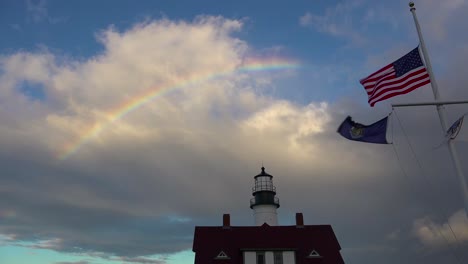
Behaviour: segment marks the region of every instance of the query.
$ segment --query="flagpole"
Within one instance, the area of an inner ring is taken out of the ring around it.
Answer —
[[[413,2],[409,3],[410,10],[413,16],[420,42],[421,51],[422,51],[427,71],[429,75],[434,96],[436,102],[440,100],[440,95],[438,90],[438,86],[433,73],[432,68],[425,44],[422,34],[420,26],[416,14],[416,9]],[[464,177],[460,162],[459,163],[458,155],[452,140],[448,140],[448,146],[452,161],[457,173],[459,180],[463,199],[464,203],[465,211],[466,216],[468,217],[468,189],[465,177]],[[437,104],[437,111],[444,134],[447,130],[447,126],[445,108],[442,104]]]

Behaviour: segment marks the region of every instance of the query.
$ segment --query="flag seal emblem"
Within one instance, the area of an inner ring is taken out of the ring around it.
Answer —
[[[350,133],[352,138],[355,139],[361,138],[364,134],[364,129],[365,128],[361,127],[352,126],[350,129]]]
[[[384,144],[389,144],[386,139],[387,125],[388,116],[370,125],[364,125],[360,123],[354,122],[349,115],[340,125],[337,130],[340,135],[350,140],[365,142],[369,143]]]

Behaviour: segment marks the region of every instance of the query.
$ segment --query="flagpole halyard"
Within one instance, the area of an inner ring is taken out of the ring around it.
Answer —
[[[413,16],[420,42],[421,49],[427,70],[429,75],[434,96],[436,102],[440,100],[440,95],[438,90],[438,86],[433,73],[432,68],[429,57],[422,34],[421,30],[416,14],[416,9],[414,3],[410,2],[409,4],[410,10]],[[448,146],[452,161],[457,173],[460,183],[461,190],[464,203],[465,211],[466,216],[468,217],[468,189],[466,181],[458,157],[458,155],[452,140],[448,140]],[[437,109],[440,121],[444,134],[447,130],[447,126],[445,109],[443,104],[436,104]]]

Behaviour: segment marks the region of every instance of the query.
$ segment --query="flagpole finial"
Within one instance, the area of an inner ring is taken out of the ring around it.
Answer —
[[[416,10],[414,2],[409,2],[410,11]]]

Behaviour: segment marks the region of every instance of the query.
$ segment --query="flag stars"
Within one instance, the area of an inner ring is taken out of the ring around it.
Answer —
[[[420,57],[418,48],[416,48],[404,56],[393,63],[396,72],[396,76],[398,77],[403,75],[410,71],[419,67],[424,66]]]

